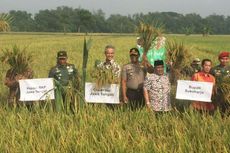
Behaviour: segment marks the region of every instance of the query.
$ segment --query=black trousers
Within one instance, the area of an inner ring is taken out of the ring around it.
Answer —
[[[130,107],[132,108],[130,109],[137,109],[141,108],[145,106],[143,91],[143,89],[129,89],[128,87],[126,94],[128,98]]]

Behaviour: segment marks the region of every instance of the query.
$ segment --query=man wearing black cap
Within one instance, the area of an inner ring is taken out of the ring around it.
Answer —
[[[131,62],[130,63],[123,66],[121,77],[122,89],[123,102],[126,103],[128,103],[129,102],[132,109],[136,109],[144,106],[143,88],[143,84],[145,76],[145,71],[141,66],[139,63],[138,59],[140,55],[138,49],[136,48],[132,48],[129,53]]]
[[[68,86],[70,82],[77,78],[77,70],[74,65],[75,64],[71,64],[67,63],[67,59],[68,59],[66,51],[59,51],[57,54],[57,65],[52,68],[51,69],[49,73],[49,77],[52,78],[53,78],[59,82],[62,86]]]
[[[66,51],[59,51],[57,54],[57,62],[56,66],[52,67],[50,71],[49,72],[49,78],[53,78],[62,86],[63,90],[62,97],[63,97],[63,101],[65,101],[65,96],[66,94],[65,89],[69,87],[74,87],[76,89],[80,88],[78,86],[77,76],[78,74],[77,69],[76,69],[74,64],[71,64],[67,63],[67,59],[68,59]]]
[[[144,83],[144,95],[146,104],[148,109],[152,109],[153,111],[160,112],[170,111],[171,110],[170,91],[170,84],[168,75],[164,73],[164,64],[163,60],[158,60],[154,61],[154,73],[148,75],[145,80]]]

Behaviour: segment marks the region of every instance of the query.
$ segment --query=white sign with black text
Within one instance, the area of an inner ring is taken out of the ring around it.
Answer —
[[[20,101],[34,101],[50,99],[54,99],[54,87],[53,78],[43,78],[39,79],[31,79],[19,80],[20,92]]]
[[[177,85],[176,99],[189,100],[199,101],[206,102],[211,102],[211,99],[213,87],[213,83],[207,82],[192,81],[184,80],[178,80]]]
[[[95,83],[91,83],[87,82],[85,84],[85,98],[86,102],[91,103],[106,103],[115,104],[119,104],[119,85],[117,84],[109,84],[111,85],[104,86],[99,89],[96,88],[96,84]]]

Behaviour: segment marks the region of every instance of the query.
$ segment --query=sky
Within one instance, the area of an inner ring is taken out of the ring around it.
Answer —
[[[10,10],[23,10],[33,14],[39,12],[39,10],[50,9],[54,9],[59,6],[68,6],[74,8],[81,8],[86,9],[90,11],[96,11],[100,9],[108,16],[112,14],[131,15],[137,13],[160,12],[175,12],[183,14],[194,13],[199,14],[203,17],[214,14],[221,15],[230,16],[230,10],[229,8],[230,4],[230,0],[0,0],[0,13],[4,12],[8,12]]]

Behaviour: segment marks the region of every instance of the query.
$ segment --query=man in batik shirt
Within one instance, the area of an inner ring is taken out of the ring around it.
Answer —
[[[104,52],[105,56],[105,60],[104,62],[100,62],[100,63],[96,65],[97,68],[104,71],[105,70],[111,70],[112,72],[113,77],[114,75],[114,82],[112,82],[118,84],[120,80],[121,67],[114,61],[115,47],[111,45],[107,45],[105,48]],[[115,107],[113,104],[107,104],[108,107],[112,109],[116,108]]]
[[[171,110],[170,91],[170,84],[168,75],[164,73],[164,64],[163,60],[156,60],[154,63],[154,73],[147,76],[144,82],[144,95],[146,104],[148,109],[152,109],[153,111],[160,112],[170,111]]]
[[[100,62],[97,66],[97,68],[102,69],[111,69],[113,74],[114,74],[115,77],[119,78],[121,70],[120,66],[114,61],[114,59],[115,47],[111,45],[107,45],[105,48],[105,52],[104,53],[106,58],[104,62]]]

